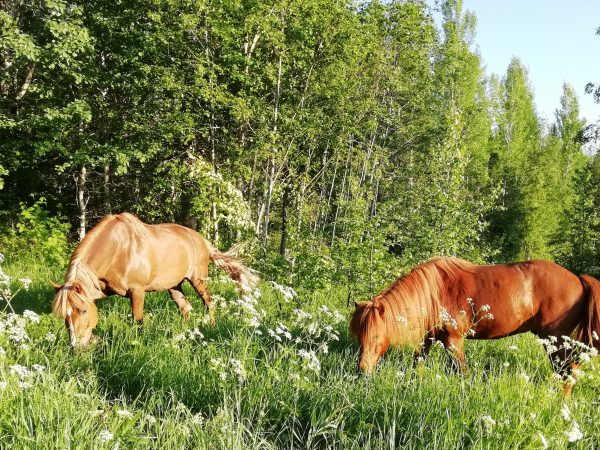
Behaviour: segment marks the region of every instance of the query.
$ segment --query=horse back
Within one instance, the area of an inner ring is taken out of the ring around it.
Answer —
[[[479,321],[475,331],[478,338],[496,338],[527,331],[543,334],[552,329],[569,330],[564,334],[569,334],[576,326],[584,295],[583,287],[577,276],[555,263],[541,260],[533,260],[518,263],[483,266],[476,266],[475,270],[461,274],[460,280],[462,285],[458,290],[458,294],[473,299],[473,307],[461,299],[455,298],[466,312],[471,309],[474,316],[480,311],[488,308],[494,319],[482,319],[483,313],[479,317],[474,317],[474,321]]]
[[[136,287],[142,287],[147,291],[162,290],[174,287],[184,279],[195,275],[198,267],[207,266],[209,258],[206,243],[199,234],[188,228],[175,224],[146,225],[140,222],[143,230],[133,228],[126,222],[115,221],[113,226],[104,233],[102,245],[98,246],[96,257],[99,277],[105,280],[111,290],[122,295],[129,289]]]

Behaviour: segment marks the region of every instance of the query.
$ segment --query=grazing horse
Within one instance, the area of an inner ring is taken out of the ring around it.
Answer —
[[[561,345],[567,336],[571,336],[587,345],[600,349],[600,281],[586,275],[579,277],[559,265],[547,261],[537,260],[509,264],[489,265],[476,265],[463,260],[451,258],[441,258],[431,260],[415,268],[368,302],[355,303],[355,309],[350,324],[350,332],[360,343],[359,368],[366,373],[371,372],[382,355],[392,346],[413,346],[416,356],[426,356],[433,342],[440,341],[449,352],[460,370],[464,370],[464,339],[494,339],[529,331],[542,338],[556,339],[556,350],[549,354],[554,369],[565,377],[578,365],[576,356]],[[571,391],[565,387],[565,395]]]
[[[63,286],[52,283],[56,291],[53,303],[53,311],[65,320],[72,347],[86,347],[89,343],[98,320],[98,313],[94,300],[115,294],[130,298],[133,320],[142,322],[145,292],[168,290],[171,297],[178,306],[185,319],[193,308],[184,295],[182,288],[183,281],[188,280],[203,301],[214,324],[214,311],[207,285],[208,273],[208,263],[212,261],[227,272],[244,291],[258,280],[254,272],[246,267],[230,253],[221,253],[195,231],[176,224],[147,225],[128,212],[105,217],[92,229],[78,245],[71,257],[69,266]]]

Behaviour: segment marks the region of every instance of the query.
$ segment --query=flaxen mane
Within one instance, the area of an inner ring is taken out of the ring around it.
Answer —
[[[442,303],[444,276],[453,279],[457,270],[471,271],[474,266],[469,262],[459,259],[435,258],[417,267],[407,274],[399,279],[365,305],[358,323],[359,328],[352,333],[358,335],[357,331],[370,334],[377,332],[382,320],[386,330],[386,334],[390,339],[392,343],[410,343],[416,345],[420,343],[428,332],[440,324],[440,315],[443,309]]]
[[[149,237],[149,233],[144,223],[129,213],[121,213],[121,214],[108,216],[101,220],[84,238],[78,245],[70,259],[69,268],[66,274],[63,287],[58,292],[55,297],[52,308],[54,313],[64,318],[66,317],[69,311],[69,307],[84,308],[85,304],[90,302],[89,297],[89,293],[96,291],[100,291],[100,283],[95,273],[83,263],[82,259],[100,235],[106,230],[118,222],[122,222],[136,235],[142,237]],[[86,291],[88,295],[82,295],[76,292],[73,288],[73,284],[76,280]]]

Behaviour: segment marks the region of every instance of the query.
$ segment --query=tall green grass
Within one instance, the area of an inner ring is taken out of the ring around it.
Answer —
[[[446,448],[594,448],[600,446],[600,374],[597,360],[586,366],[583,379],[575,386],[572,398],[565,403],[561,396],[562,386],[553,375],[544,350],[531,334],[491,342],[468,341],[466,351],[469,370],[462,376],[448,371],[444,349],[435,348],[427,362],[414,367],[410,350],[391,350],[370,378],[356,373],[357,346],[347,335],[346,288],[288,300],[269,284],[263,282],[257,304],[239,302],[232,284],[218,280],[210,284],[217,301],[217,326],[206,325],[201,301],[188,290],[195,312],[188,322],[181,320],[178,310],[165,293],[148,294],[143,329],[131,325],[129,302],[117,296],[99,301],[101,319],[96,332],[100,341],[88,351],[74,354],[69,350],[66,330],[60,320],[50,315],[52,291],[46,280],[63,278],[59,270],[34,264],[6,263],[3,270],[15,277],[28,276],[34,279],[29,291],[21,291],[13,302],[18,312],[32,310],[40,314],[39,324],[23,318],[29,339],[21,343],[11,341],[7,316],[1,315],[0,344],[4,351],[0,364],[0,390],[0,448],[154,448],[247,449],[348,448],[353,449]],[[576,423],[584,437],[569,444],[568,436]],[[14,372],[19,364],[33,373],[23,378]]]

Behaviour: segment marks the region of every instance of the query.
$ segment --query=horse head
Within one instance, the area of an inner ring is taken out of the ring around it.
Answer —
[[[388,349],[390,345],[390,339],[388,335],[385,317],[386,312],[384,304],[377,300],[366,302],[355,302],[355,310],[352,317],[350,325],[350,333],[358,340],[360,347],[358,369],[366,373],[371,373],[381,357]]]
[[[74,349],[85,349],[93,339],[92,332],[98,322],[98,310],[93,300],[86,291],[86,288],[78,281],[73,281],[60,285],[55,283],[51,283],[55,290],[55,295],[53,305],[54,312],[65,320],[65,325],[69,333],[71,345]]]

